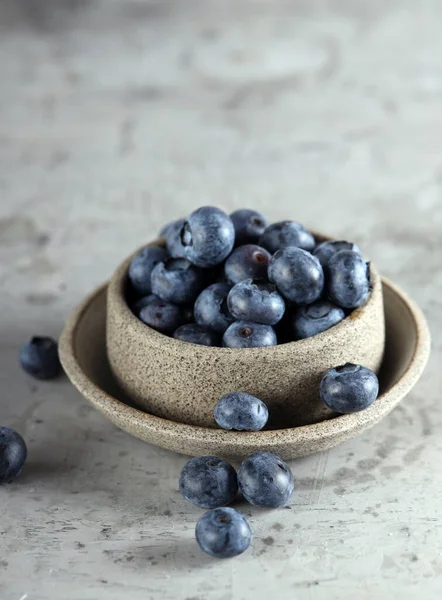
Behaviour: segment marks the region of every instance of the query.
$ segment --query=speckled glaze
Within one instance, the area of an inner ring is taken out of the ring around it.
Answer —
[[[197,427],[156,417],[131,406],[114,380],[107,360],[105,342],[106,316],[106,286],[101,287],[85,300],[69,319],[60,340],[60,357],[67,375],[76,387],[93,405],[116,425],[132,435],[145,441],[179,453],[195,456],[214,454],[233,460],[241,460],[256,451],[265,450],[276,452],[286,460],[308,455],[337,445],[357,435],[381,420],[409,393],[421,375],[427,362],[430,349],[430,336],[424,316],[420,310],[398,287],[383,279],[383,292],[387,333],[384,358],[380,372],[381,395],[366,411],[332,418],[313,425],[255,432],[236,432],[210,428]]]
[[[131,256],[117,270],[110,283],[108,291],[107,352],[112,371],[120,386],[137,406],[154,415],[192,425],[215,427],[213,412],[218,399],[227,392],[242,391],[258,397],[268,405],[271,417],[270,426],[289,427],[319,422],[333,414],[320,400],[318,391],[321,378],[326,369],[348,362],[362,364],[377,372],[382,360],[385,338],[385,329],[381,279],[372,267],[373,291],[366,304],[330,330],[308,339],[267,348],[237,349],[206,347],[185,343],[165,336],[146,326],[133,315],[126,302],[127,271]]]

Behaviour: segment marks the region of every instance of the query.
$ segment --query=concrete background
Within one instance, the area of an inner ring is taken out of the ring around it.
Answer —
[[[96,600],[107,599],[264,600],[272,594],[280,599],[323,600],[439,599],[442,586],[442,410],[441,406],[442,314],[442,4],[436,0],[393,0],[152,2],[131,0],[3,0],[0,6],[0,423],[18,428],[29,444],[29,461],[20,480],[0,490],[0,583],[2,600]],[[404,287],[426,311],[434,338],[431,362],[418,386],[393,414],[368,433],[332,451],[295,462],[296,492],[288,508],[267,513],[242,505],[256,534],[252,549],[234,561],[217,562],[202,554],[193,541],[193,529],[200,512],[187,504],[177,492],[177,479],[185,458],[148,446],[118,431],[87,405],[67,381],[43,384],[25,377],[15,360],[20,344],[35,332],[58,336],[69,313],[93,287],[102,282],[128,253],[154,235],[163,222],[208,202],[230,209],[245,206],[261,208],[272,220],[288,217],[361,244],[382,272]]]

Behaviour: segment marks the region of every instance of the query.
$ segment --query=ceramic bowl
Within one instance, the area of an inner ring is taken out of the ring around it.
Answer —
[[[278,453],[285,459],[292,459],[330,448],[359,434],[385,417],[411,390],[419,378],[427,362],[430,348],[430,337],[424,316],[414,302],[398,287],[384,279],[383,286],[386,326],[385,354],[379,374],[380,380],[380,396],[369,408],[359,413],[340,416],[312,425],[248,433],[193,426],[156,417],[132,406],[114,379],[107,359],[105,343],[107,286],[101,287],[87,298],[69,318],[60,340],[60,357],[67,375],[79,391],[107,418],[117,426],[139,439],[173,451],[192,456],[217,455],[230,459],[241,460],[255,451],[266,450]]]
[[[320,380],[327,369],[349,362],[365,365],[378,373],[384,351],[385,327],[381,278],[372,266],[373,291],[365,305],[356,310],[340,323],[327,331],[307,339],[271,347],[247,349],[233,349],[201,346],[187,343],[168,337],[144,325],[131,311],[126,300],[128,268],[132,257],[128,257],[116,271],[109,285],[107,299],[107,351],[111,369],[116,380],[127,396],[140,408],[151,414],[178,422],[205,427],[215,427],[213,413],[215,405],[223,394],[234,391],[243,391],[261,398],[269,407],[272,428],[297,426],[319,422],[333,414],[321,401],[319,395]]]

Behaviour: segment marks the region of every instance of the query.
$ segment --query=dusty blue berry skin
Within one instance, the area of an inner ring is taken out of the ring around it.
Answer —
[[[269,346],[273,346],[277,344],[277,337],[275,331],[271,326],[247,321],[236,321],[224,332],[222,346],[232,348],[249,348]]]
[[[379,390],[379,383],[376,374],[368,368],[358,365],[347,363],[348,364],[328,370],[323,377],[320,386],[320,394],[323,401],[330,409],[338,413],[344,414],[358,412],[367,408],[375,401],[378,396]]]
[[[267,325],[276,325],[283,317],[285,310],[285,303],[283,297],[279,294],[274,285],[264,281],[254,281],[250,278],[235,284],[229,293],[227,302],[230,313],[238,320],[251,321]]]
[[[234,226],[236,239],[235,243],[237,246],[245,244],[255,244],[268,226],[269,226],[269,222],[260,212],[248,209],[241,209],[232,213],[230,217]]]
[[[30,375],[41,380],[48,380],[56,378],[60,373],[61,367],[58,355],[58,346],[56,341],[50,337],[38,336],[34,336],[22,347],[19,353],[19,361],[23,369]]]
[[[278,290],[286,299],[301,305],[306,304],[310,304],[318,300],[322,293],[324,286],[324,275],[322,267],[318,259],[306,251],[295,247],[288,247],[276,252],[273,256],[270,263],[268,271],[268,276],[271,282],[277,286]]]
[[[167,249],[170,255],[175,258],[180,258],[185,256],[185,252],[181,240],[181,233],[183,226],[186,220],[182,218],[167,225],[167,229],[165,230],[166,244]]]
[[[370,269],[369,265],[359,253],[348,250],[342,250],[334,255],[330,260],[328,264],[328,281],[327,290],[329,298],[336,304],[343,308],[349,309],[353,309],[358,307],[365,303],[368,298],[371,291],[371,286]]]
[[[0,483],[9,483],[19,475],[27,458],[27,449],[26,444],[21,435],[12,429],[5,427],[0,427]]]
[[[256,506],[271,508],[277,508],[286,504],[293,492],[294,486],[294,482],[292,472],[286,463],[278,456],[270,452],[259,452],[252,455],[243,461],[238,472],[238,481],[240,490],[247,501]]]
[[[135,315],[139,317],[139,315],[142,309],[152,303],[157,302],[161,302],[161,299],[157,296],[153,294],[149,294],[149,295],[141,297],[132,304],[132,309]]]
[[[239,555],[245,551],[249,547],[252,540],[252,532],[247,520],[243,515],[234,509],[227,507],[213,509],[203,515],[197,523],[195,531],[196,540],[202,550],[208,554],[216,558],[231,558]]]
[[[338,252],[345,250],[350,250],[362,255],[361,251],[357,245],[353,243],[345,241],[327,241],[318,245],[315,249],[313,253],[318,259],[325,270],[328,265],[330,259]]]
[[[268,420],[269,415],[267,407],[264,402],[252,395],[242,392],[233,392],[225,395],[219,400],[214,409],[214,417],[216,422],[221,428],[226,430],[249,431],[258,431],[264,428]]]
[[[179,482],[179,488],[181,493],[188,501],[196,506],[204,508],[214,508],[227,505],[232,502],[237,493],[238,489],[237,475],[235,469],[228,463],[220,458],[213,456],[203,456],[194,458],[188,461],[181,471]]]
[[[195,302],[194,311],[195,320],[198,324],[207,326],[213,329],[222,335],[230,325],[234,322],[234,318],[230,313],[227,306],[227,297],[231,288],[231,284],[221,283],[214,283],[202,291]]]
[[[235,242],[235,232],[233,224],[230,218],[221,210],[215,207],[208,206],[204,206],[191,213],[184,224],[180,234],[185,256],[194,264],[199,267],[205,268],[209,268],[221,263],[225,260],[232,250]]]
[[[159,299],[142,308],[139,314],[139,319],[152,328],[162,333],[170,334],[185,322],[183,315],[183,313],[179,306]]]
[[[161,262],[156,265],[152,272],[151,281],[153,293],[166,301],[172,302],[179,305],[191,303],[195,300],[204,287],[205,281],[205,274],[203,270],[196,267],[189,261],[184,258],[169,258],[165,262]]]
[[[157,246],[143,248],[133,259],[129,267],[128,276],[134,290],[139,294],[144,296],[149,294],[152,292],[151,283],[151,275],[154,268],[159,262],[166,260],[168,253],[164,248]]]
[[[181,326],[175,331],[173,337],[179,340],[190,343],[207,346],[220,346],[221,338],[220,340],[220,335],[208,327],[194,323],[189,323]]]
[[[345,318],[345,313],[341,308],[330,302],[325,300],[319,300],[312,304],[298,307],[293,316],[293,328],[296,339],[302,339],[311,337],[329,329],[341,321]]]
[[[267,277],[267,271],[271,256],[269,252],[262,247],[252,244],[246,244],[246,245],[236,247],[227,259],[224,267],[226,279],[231,283],[235,284],[246,279],[261,279]]]
[[[282,221],[273,224],[266,228],[258,243],[272,253],[280,249],[291,246],[301,248],[308,251],[312,251],[315,246],[315,240],[312,234],[305,229],[300,223],[293,221]]]

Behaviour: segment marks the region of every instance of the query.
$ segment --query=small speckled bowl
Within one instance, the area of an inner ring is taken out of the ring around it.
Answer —
[[[340,323],[329,330],[307,339],[271,347],[247,349],[232,349],[194,345],[170,338],[144,325],[131,311],[126,300],[128,268],[132,257],[128,257],[116,271],[109,285],[107,300],[107,351],[111,369],[118,384],[135,405],[151,414],[178,422],[205,427],[214,427],[213,408],[223,394],[234,391],[243,391],[259,397],[268,405],[271,417],[270,428],[291,427],[319,422],[333,414],[320,400],[318,391],[321,377],[327,369],[349,362],[361,364],[378,372],[384,352],[385,330],[382,285],[376,270],[372,267],[373,291],[365,305],[355,311]]]
[[[414,302],[398,287],[384,279],[382,284],[386,318],[386,341],[384,357],[380,371],[380,394],[377,400],[367,409],[359,413],[339,416],[312,425],[256,432],[238,432],[194,426],[156,417],[134,407],[118,386],[110,370],[105,348],[106,328],[106,300],[107,286],[102,286],[91,294],[75,311],[68,320],[60,340],[60,357],[66,373],[75,386],[102,414],[116,425],[135,437],[163,448],[191,456],[216,455],[230,459],[240,460],[257,451],[273,451],[288,460],[331,448],[361,433],[381,420],[410,392],[424,370],[430,352],[430,336],[424,316]]]

